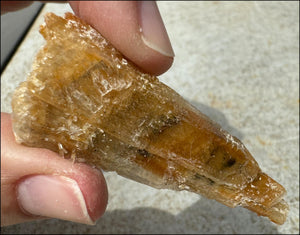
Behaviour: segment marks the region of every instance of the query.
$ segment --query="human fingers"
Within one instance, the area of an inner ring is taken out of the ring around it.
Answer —
[[[174,53],[166,30],[155,1],[69,1],[70,4],[76,15],[91,25],[97,30],[117,48],[121,52],[129,59],[146,72],[156,75],[161,74],[169,69],[173,62]]]
[[[12,130],[12,125],[10,115],[5,113],[1,113],[1,219],[1,226],[4,226],[23,222],[51,217],[87,224],[93,224],[104,213],[107,203],[107,199],[108,195],[105,180],[101,172],[85,164],[72,162],[59,156],[54,152],[44,149],[26,147],[16,143]]]

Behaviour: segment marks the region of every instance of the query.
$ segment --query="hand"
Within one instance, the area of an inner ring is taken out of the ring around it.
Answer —
[[[83,223],[92,224],[104,213],[107,203],[107,189],[104,177],[101,172],[85,164],[72,162],[59,156],[55,153],[45,149],[25,147],[16,143],[12,130],[11,118],[9,114],[1,113],[1,218],[1,226],[9,225],[23,222],[51,217]],[[155,2],[101,2],[95,1],[89,2],[84,1],[80,2],[69,2],[76,14],[95,28],[120,51],[143,70],[154,75],[158,75],[166,71],[172,65],[174,54],[166,31]],[[1,13],[22,8],[30,4],[30,2],[6,1],[1,1]]]

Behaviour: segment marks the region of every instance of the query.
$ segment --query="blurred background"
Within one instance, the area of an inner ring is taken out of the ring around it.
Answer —
[[[14,53],[16,49],[22,41],[27,32],[30,28],[33,23],[41,10],[43,8],[44,4],[40,2],[34,2],[32,5],[16,12],[12,12],[8,14],[1,15],[1,72],[3,71],[6,65]]]

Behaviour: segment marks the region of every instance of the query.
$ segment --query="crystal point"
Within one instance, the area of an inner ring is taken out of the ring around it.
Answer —
[[[14,93],[12,104],[13,110],[13,128],[17,141],[28,146],[48,148],[64,156],[86,162],[108,171],[115,171],[120,175],[157,188],[166,188],[176,190],[186,190],[200,194],[231,207],[242,206],[255,212],[260,215],[269,217],[274,223],[283,224],[286,218],[288,206],[282,198],[286,190],[278,183],[262,172],[257,163],[242,143],[189,104],[173,90],[159,81],[156,77],[141,72],[136,66],[126,59],[106,40],[93,28],[72,14],[67,12],[64,19],[49,12],[45,18],[45,23],[39,30],[47,42],[37,55],[32,71],[26,81],[21,84]]]

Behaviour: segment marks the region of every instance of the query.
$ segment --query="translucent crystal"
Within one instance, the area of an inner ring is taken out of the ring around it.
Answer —
[[[157,188],[166,188],[176,190],[188,190],[218,201],[230,207],[243,206],[261,215],[269,217],[274,223],[283,224],[286,218],[288,206],[282,198],[286,190],[278,183],[261,171],[257,163],[242,143],[189,104],[173,90],[160,82],[156,77],[143,73],[122,55],[94,29],[70,13],[66,13],[65,19],[50,13],[45,16],[46,24],[41,26],[40,31],[47,43],[38,54],[28,79],[19,86],[15,92],[12,103],[13,109],[13,128],[17,141],[28,146],[47,148],[74,160],[83,161],[108,171],[114,171],[123,176]]]

